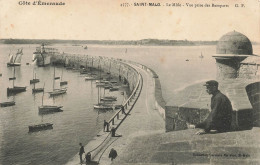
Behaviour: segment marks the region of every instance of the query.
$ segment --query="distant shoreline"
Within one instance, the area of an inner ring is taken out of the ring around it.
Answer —
[[[217,45],[217,41],[199,41],[179,40],[166,40],[152,39],[132,40],[68,40],[48,39],[0,39],[0,44],[41,44],[43,43],[47,45],[58,44],[72,44],[72,46],[80,46],[89,44],[106,45],[123,45],[142,46],[190,46],[211,45]],[[252,42],[252,45],[259,45],[260,43],[256,42]]]
[[[199,41],[179,40],[163,40],[153,39],[133,40],[59,40],[55,39],[51,40],[47,39],[0,39],[0,44],[39,44],[44,43],[48,45],[49,44],[71,44],[75,46],[90,44],[112,45],[135,45],[140,46],[138,45],[153,46],[189,46],[208,45],[216,45],[218,41]]]

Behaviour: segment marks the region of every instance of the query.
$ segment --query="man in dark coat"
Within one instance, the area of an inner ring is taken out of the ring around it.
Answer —
[[[211,102],[211,111],[206,120],[202,122],[195,125],[195,128],[200,128],[204,130],[202,131],[197,132],[197,134],[203,134],[208,133],[212,130],[216,130],[218,132],[225,132],[230,130],[232,117],[232,106],[230,100],[223,94],[218,90],[218,82],[214,80],[209,80],[211,81],[207,81],[204,85],[207,89],[207,93],[212,95]]]
[[[84,152],[85,154],[84,148],[81,142],[80,144],[79,142],[80,148],[79,152],[80,160],[81,165],[83,163],[82,156]]]
[[[110,150],[109,157],[111,160],[112,162],[117,156],[117,151],[113,148]]]

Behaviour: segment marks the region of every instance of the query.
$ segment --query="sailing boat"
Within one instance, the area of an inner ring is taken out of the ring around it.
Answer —
[[[36,72],[35,74],[33,69],[33,78],[34,79],[30,80],[30,84],[34,84],[40,82],[40,80],[36,78]]]
[[[44,92],[44,87],[42,88],[35,88],[35,84],[34,83],[34,88],[32,89],[32,93],[35,93]]]
[[[15,104],[14,97],[13,95],[13,100],[12,101],[8,101],[0,103],[0,107],[5,107],[14,106]]]
[[[26,91],[26,87],[19,87],[14,85],[14,79],[12,79],[13,81],[13,87],[11,88],[8,87],[7,90],[7,95],[10,95],[20,93]],[[15,68],[14,66],[13,78],[15,78]]]
[[[94,109],[105,110],[113,110],[113,106],[111,104],[105,103],[101,103],[100,88],[99,86],[98,89],[98,104],[96,104],[94,105]],[[99,72],[100,76],[100,80],[101,78],[101,69],[99,64],[99,66],[100,74]]]
[[[43,105],[44,92],[43,91],[42,100],[42,105],[38,107],[39,113],[44,113],[42,114],[46,113],[59,112],[63,111],[60,109],[64,106],[47,105]]]
[[[55,84],[55,68],[54,66],[54,70],[53,83],[53,91],[48,93],[51,95],[49,96],[53,96],[60,95],[66,93],[67,89],[65,88],[56,89],[54,88]]]
[[[113,105],[111,103],[101,102],[99,101],[101,100],[100,97],[100,86],[98,89],[98,104],[96,104],[94,105],[94,109],[105,110],[113,110]]]
[[[0,103],[0,107],[6,107],[15,105],[15,102],[13,101],[7,101],[9,102],[4,102]]]
[[[23,49],[21,48],[22,49],[18,49],[16,54],[15,55],[13,54],[9,54],[9,63],[8,61],[7,66],[20,66],[21,64],[21,60],[23,53]]]
[[[62,81],[63,75],[63,69],[62,67],[62,72],[61,77],[60,86],[67,85],[68,83],[68,81]]]

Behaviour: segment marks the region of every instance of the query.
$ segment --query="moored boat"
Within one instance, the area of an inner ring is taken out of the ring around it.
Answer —
[[[61,112],[64,111],[60,109],[64,106],[49,105],[44,105],[43,103],[44,93],[43,91],[42,100],[42,105],[40,106],[38,106],[39,114],[44,114],[56,112]],[[44,85],[45,87],[45,82]]]
[[[96,78],[91,76],[85,76],[85,80],[96,80]]]
[[[54,96],[58,95],[65,94],[67,90],[66,88],[61,88],[63,89],[55,89],[51,92],[47,92],[51,95],[49,96]]]
[[[87,74],[90,73],[86,70],[82,70],[81,69],[80,74]]]
[[[68,83],[68,81],[61,81],[60,84],[60,86],[67,85]]]
[[[113,106],[109,104],[100,103],[95,105],[94,104],[94,109],[105,110],[113,110]]]
[[[62,80],[63,76],[63,67],[62,70],[61,78],[60,82],[60,86],[67,85],[68,83],[68,81],[64,81]]]
[[[26,87],[22,87],[14,86],[13,88],[9,88],[8,86],[7,91],[7,93],[15,93],[13,94],[22,92],[26,91]]]
[[[16,78],[17,77],[13,77],[9,78],[9,80],[15,80]]]
[[[117,99],[117,97],[113,96],[104,96],[106,97],[101,97],[101,99],[99,100],[104,101],[116,101]]]
[[[9,88],[8,86],[7,91],[7,95],[9,96],[10,95],[14,95],[18,93],[25,92],[26,91],[26,87],[23,87],[15,86],[14,83],[15,78],[16,80],[15,75],[15,67],[13,67],[13,71],[14,69],[13,74],[13,80],[12,78],[13,82],[13,85],[12,83],[13,87]]]
[[[6,107],[15,105],[15,102],[14,101],[10,101],[8,102],[4,102],[0,103],[0,107]]]
[[[118,91],[119,89],[119,87],[113,87],[108,90],[110,91]]]
[[[38,79],[32,79],[31,81],[30,79],[30,84],[34,84],[40,82],[40,80]]]
[[[100,83],[96,83],[96,87],[104,87],[105,85],[105,83],[98,82]]]
[[[65,94],[67,91],[67,89],[65,88],[56,89],[54,88],[55,82],[54,83],[55,79],[55,66],[54,68],[53,83],[53,91],[49,92],[48,92],[51,97],[53,96],[62,95],[60,94]]]
[[[112,85],[105,85],[104,87],[105,89],[109,89],[112,88]]]
[[[64,106],[47,105],[42,105],[38,107],[39,113],[48,113],[57,112],[61,112],[64,111],[60,109]]]
[[[44,88],[33,88],[32,91],[34,93],[44,92]]]
[[[42,130],[53,129],[53,124],[49,123],[43,123],[45,124],[41,124],[28,126],[29,128],[29,132],[40,131]]]
[[[23,53],[23,49],[21,48],[22,49],[18,49],[16,54],[15,55],[13,54],[9,54],[9,63],[8,61],[7,66],[20,66],[21,64],[21,60]]]
[[[34,79],[30,80],[30,84],[34,84],[40,82],[40,80],[36,78],[36,72],[35,74],[33,69],[33,78]]]

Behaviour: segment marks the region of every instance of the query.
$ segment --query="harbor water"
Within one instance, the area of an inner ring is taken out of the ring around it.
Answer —
[[[93,109],[93,104],[96,104],[98,100],[98,89],[93,81],[85,81],[83,76],[76,72],[59,68],[55,69],[56,76],[61,76],[63,71],[62,79],[68,81],[67,89],[67,93],[58,97],[50,98],[47,92],[43,96],[42,93],[32,94],[32,89],[34,86],[29,83],[33,76],[33,70],[41,81],[34,85],[38,88],[43,87],[45,82],[45,92],[51,91],[53,87],[53,78],[54,68],[52,66],[44,67],[37,67],[33,65],[25,65],[32,62],[32,55],[38,45],[0,45],[0,72],[2,75],[0,78],[0,102],[15,100],[16,105],[11,107],[0,108],[0,164],[6,165],[11,164],[17,164],[21,165],[30,164],[48,164],[53,165],[66,163],[72,157],[77,154],[79,147],[78,143],[82,142],[85,146],[102,128],[104,120],[108,120],[116,111],[101,112]],[[103,56],[135,61],[145,65],[154,70],[159,76],[161,82],[163,95],[166,102],[170,100],[175,91],[183,88],[190,84],[216,78],[216,70],[215,59],[211,56],[215,54],[216,46],[137,46],[125,46],[89,45],[87,49],[84,49],[85,45],[58,44],[50,46],[57,48],[62,52],[79,55]],[[16,86],[27,86],[26,92],[20,93],[14,96],[7,97],[6,92],[6,88],[12,86],[12,82],[7,79],[13,75],[13,67],[7,67],[6,65],[10,51],[14,53],[19,48],[23,48],[22,66],[16,68],[15,74],[16,78],[15,83]],[[38,106],[42,104],[42,95],[44,98],[44,103],[49,104],[62,105],[63,112],[56,113],[45,115],[38,115]],[[28,126],[41,123],[53,123],[53,129],[32,133],[28,133]],[[118,100],[117,104],[122,104],[124,97],[120,91],[112,92],[105,91],[106,95],[118,96]],[[254,54],[259,54],[260,49],[259,45],[253,46]],[[55,87],[59,87],[59,80],[55,80]]]

